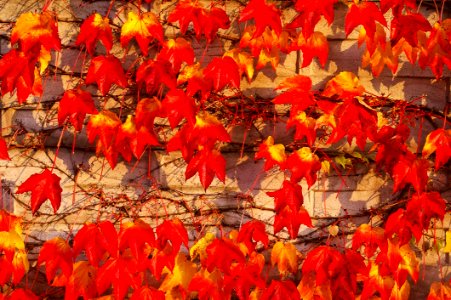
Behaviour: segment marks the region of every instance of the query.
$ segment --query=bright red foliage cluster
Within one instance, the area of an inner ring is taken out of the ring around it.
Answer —
[[[45,242],[40,251],[37,264],[44,267],[49,286],[64,287],[64,299],[93,298],[108,295],[115,299],[183,299],[191,297],[221,299],[235,297],[242,299],[408,299],[411,284],[418,281],[419,263],[412,246],[446,214],[447,201],[429,186],[430,173],[447,167],[451,154],[451,131],[446,114],[427,114],[422,110],[407,109],[408,103],[370,95],[354,73],[344,70],[326,82],[323,90],[314,90],[311,78],[300,74],[284,79],[276,89],[279,93],[269,104],[290,108],[286,118],[286,128],[295,131],[291,145],[276,144],[273,135],[258,141],[255,160],[264,159],[264,172],[276,167],[286,175],[280,188],[266,194],[274,199],[274,236],[286,229],[291,240],[298,238],[301,226],[315,227],[315,222],[305,207],[301,182],[305,179],[308,190],[318,181],[318,173],[340,172],[351,160],[373,161],[378,171],[393,179],[393,193],[405,193],[405,205],[385,215],[385,222],[379,226],[363,224],[353,231],[352,245],[334,247],[328,243],[310,250],[304,257],[291,242],[270,241],[264,223],[254,220],[243,224],[240,229],[219,237],[207,232],[191,245],[186,228],[179,219],[165,220],[154,229],[142,220],[120,221],[119,227],[108,220],[85,224],[70,242],[60,237]],[[302,54],[300,69],[310,66],[316,57],[322,67],[326,66],[329,53],[328,37],[315,29],[323,17],[331,26],[338,0],[313,1],[309,0],[284,1],[248,0],[239,7],[239,16],[228,15],[228,2],[177,1],[166,17],[153,14],[151,0],[146,7],[139,1],[129,10],[122,24],[113,24],[109,14],[94,13],[83,21],[73,46],[81,48],[88,57],[77,86],[66,89],[59,102],[57,120],[63,131],[72,128],[74,134],[84,130],[97,155],[103,155],[113,170],[120,159],[128,162],[141,159],[146,150],[156,146],[165,147],[167,152],[180,151],[186,165],[185,180],[198,175],[201,184],[206,191],[215,179],[226,182],[226,162],[220,148],[233,140],[229,133],[233,123],[216,108],[220,106],[237,109],[245,96],[240,89],[243,75],[252,83],[256,72],[269,65],[275,70],[280,62],[280,55],[298,51]],[[344,28],[346,37],[358,28],[358,46],[365,45],[362,61],[363,68],[369,66],[374,76],[379,76],[386,65],[395,75],[402,56],[423,69],[429,68],[438,80],[442,76],[444,65],[451,69],[451,19],[440,18],[434,25],[430,23],[412,0],[381,0],[378,4],[372,1],[353,1],[347,4]],[[50,10],[51,0],[40,13],[25,12],[16,20],[10,36],[11,50],[0,58],[1,94],[16,92],[19,104],[25,104],[30,95],[40,97],[43,93],[42,77],[47,76],[52,52],[62,50],[57,15]],[[1,290],[0,299],[38,299],[31,290],[15,288],[30,269],[19,218],[0,210],[0,286],[9,287]],[[17,188],[16,194],[31,193],[30,208],[34,215],[48,199],[57,214],[62,200],[61,180],[52,167],[32,175]],[[206,62],[195,52],[190,34],[208,46],[232,26],[241,27],[239,40],[223,53]],[[428,133],[424,145],[415,152],[408,147],[413,119],[425,117],[443,119],[443,127]],[[126,89],[137,96],[128,113],[97,105],[88,89],[89,84],[97,86],[99,99],[107,99]],[[432,284],[429,299],[451,299],[451,288],[449,282]],[[354,152],[334,157],[326,150],[341,143],[357,147]],[[162,119],[167,120],[172,134],[163,138],[156,126]],[[7,142],[0,138],[0,159],[10,160]],[[295,15],[290,22],[284,22],[283,13],[290,6]],[[128,52],[135,54],[135,60],[130,66],[123,63]],[[169,38],[168,27],[174,27],[177,33]],[[260,252],[265,249],[271,251],[269,260]],[[392,22],[387,22],[387,12],[392,14]]]

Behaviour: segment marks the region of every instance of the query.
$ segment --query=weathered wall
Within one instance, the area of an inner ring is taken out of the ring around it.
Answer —
[[[78,229],[84,222],[107,218],[114,219],[139,215],[148,219],[152,224],[169,215],[176,215],[192,228],[204,225],[235,227],[252,217],[263,220],[267,225],[268,232],[272,232],[273,212],[273,199],[265,193],[280,188],[285,175],[277,170],[267,173],[263,172],[263,161],[254,162],[255,140],[272,134],[280,143],[291,139],[283,123],[264,122],[256,120],[250,129],[235,129],[231,134],[234,142],[224,148],[227,159],[227,176],[225,185],[216,179],[205,193],[197,177],[184,181],[185,164],[179,153],[168,153],[162,148],[154,148],[139,161],[120,162],[113,171],[103,158],[95,156],[93,145],[89,145],[84,131],[75,137],[75,154],[71,153],[74,139],[72,131],[64,132],[61,146],[57,155],[55,173],[60,176],[64,199],[57,215],[53,215],[49,202],[45,203],[35,217],[30,214],[28,195],[14,195],[15,189],[29,176],[52,164],[61,130],[57,123],[55,101],[60,98],[65,88],[74,86],[77,82],[71,75],[71,70],[80,71],[81,62],[86,58],[73,46],[81,21],[95,11],[105,14],[110,1],[85,2],[77,0],[62,0],[53,2],[52,7],[58,13],[60,37],[64,46],[62,52],[54,56],[54,64],[68,73],[56,72],[54,66],[49,66],[50,74],[44,78],[45,91],[41,99],[29,98],[26,105],[18,105],[15,95],[2,98],[1,119],[2,135],[13,140],[10,162],[0,162],[0,172],[2,188],[2,207],[24,218],[29,242],[39,244],[50,237],[69,234]],[[275,72],[268,66],[256,74],[256,78],[250,85],[244,78],[241,86],[245,94],[270,99],[277,93],[273,89],[283,80],[298,73],[311,77],[316,90],[323,88],[326,81],[344,69],[356,73],[370,93],[387,95],[393,98],[419,101],[441,111],[450,97],[450,73],[445,73],[443,79],[437,81],[428,69],[424,71],[406,62],[402,63],[395,77],[387,69],[377,78],[373,78],[369,70],[361,68],[360,58],[363,51],[357,47],[356,31],[346,39],[343,31],[345,9],[337,7],[334,24],[329,28],[323,20],[319,29],[325,33],[330,42],[329,60],[323,70],[315,60],[308,68],[299,69],[298,52],[282,56],[281,63]],[[327,226],[340,219],[340,225],[351,230],[361,223],[369,220],[374,209],[387,203],[394,197],[389,179],[364,166],[359,166],[345,176],[333,175],[321,178],[309,191],[303,183],[305,205],[317,227],[313,229],[303,228],[297,241],[301,249],[309,248],[309,244],[328,237]],[[43,2],[0,0],[0,16],[1,54],[9,50],[8,36],[13,22],[20,13],[38,10]],[[429,250],[418,249],[426,264],[421,268],[420,281],[412,299],[423,298],[428,291],[428,282],[440,278],[436,255],[440,255],[444,274],[451,271],[444,259],[444,254]],[[442,172],[430,183],[443,192],[442,196],[449,201],[451,197],[449,189],[450,173]],[[220,39],[209,46],[203,64],[229,46],[232,40]],[[161,16],[167,14],[173,3],[162,4],[157,1],[152,8],[161,11]],[[206,46],[193,40],[200,57]],[[114,19],[115,24],[123,24],[125,10]],[[438,19],[434,11],[424,9],[431,20]],[[449,214],[441,226],[445,229],[450,228]],[[220,34],[234,38],[238,35],[231,30]],[[231,3],[227,8],[236,16],[237,8]],[[161,134],[168,130],[167,125],[161,120]],[[197,238],[196,231],[191,230],[191,239]],[[444,238],[444,232],[438,232],[437,237]],[[123,53],[123,49],[114,49],[115,53]],[[414,148],[418,141],[412,140],[411,144]],[[118,105],[114,100],[107,105]],[[289,21],[290,11],[284,17]],[[97,90],[91,87],[93,94]]]

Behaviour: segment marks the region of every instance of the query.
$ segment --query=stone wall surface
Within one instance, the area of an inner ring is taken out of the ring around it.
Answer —
[[[176,215],[190,228],[202,225],[228,229],[238,227],[249,218],[256,218],[265,222],[268,232],[273,233],[273,199],[265,193],[280,188],[285,175],[277,170],[265,173],[263,169],[263,161],[254,161],[255,140],[272,134],[280,142],[291,140],[291,131],[286,131],[285,124],[256,120],[251,129],[235,128],[230,132],[233,142],[223,148],[227,161],[227,171],[225,184],[216,179],[205,192],[197,176],[185,181],[185,164],[179,152],[168,153],[160,146],[145,153],[140,160],[128,163],[121,160],[113,171],[102,156],[96,157],[94,146],[89,144],[84,130],[75,137],[70,129],[62,133],[56,119],[57,103],[65,89],[76,84],[70,73],[82,71],[80,62],[86,59],[74,45],[81,21],[95,11],[106,14],[110,1],[55,0],[51,7],[58,15],[59,35],[64,46],[61,52],[53,56],[50,74],[44,78],[44,95],[39,99],[29,98],[26,104],[18,105],[15,95],[4,95],[1,104],[1,118],[2,136],[16,139],[16,145],[9,152],[12,161],[0,163],[2,196],[0,206],[24,218],[26,226],[27,241],[37,246],[29,252],[35,254],[40,244],[51,237],[73,235],[84,222],[105,219],[133,218],[137,214],[156,226],[162,218]],[[375,79],[370,70],[362,68],[360,60],[363,49],[358,47],[356,30],[346,39],[344,32],[345,7],[337,5],[335,20],[330,28],[323,19],[317,28],[327,36],[330,44],[329,60],[323,69],[316,60],[307,68],[299,68],[299,52],[281,56],[281,63],[274,72],[269,66],[257,72],[251,84],[243,78],[241,84],[244,94],[267,99],[273,98],[277,93],[274,89],[284,79],[299,73],[311,77],[314,89],[321,89],[328,80],[341,71],[351,71],[357,74],[367,90],[372,93],[410,101],[418,101],[432,109],[443,110],[450,96],[450,72],[446,70],[442,79],[436,80],[432,73],[403,61],[395,77],[386,69]],[[378,221],[371,211],[396,197],[392,192],[391,181],[370,167],[361,165],[342,176],[333,172],[328,176],[322,175],[316,184],[310,188],[303,182],[304,204],[317,227],[312,229],[302,227],[297,244],[301,250],[311,248],[309,242],[328,237],[327,226],[340,219],[340,225],[350,230],[371,219],[376,225]],[[43,167],[52,165],[56,154],[55,173],[62,178],[63,202],[55,216],[49,203],[45,203],[35,217],[30,214],[28,195],[15,195],[15,189],[32,174],[41,171]],[[419,248],[423,262],[418,285],[413,288],[412,299],[426,299],[430,282],[439,280],[439,271],[448,279],[451,269],[445,254]],[[43,1],[12,0],[0,0],[0,54],[6,53],[10,47],[8,38],[14,21],[21,13],[40,10]],[[196,55],[202,58],[203,65],[232,45],[237,35],[236,28],[219,33],[231,38],[213,41],[203,57],[206,45],[193,39]],[[442,198],[451,201],[450,173],[445,171],[434,176],[431,185],[443,192]],[[151,8],[163,19],[175,3],[155,1]],[[442,240],[451,224],[451,217],[448,213],[435,235]],[[110,14],[114,24],[123,24],[127,11],[123,10],[116,15]],[[232,16],[238,16],[238,5],[232,1],[226,6]],[[167,121],[160,119],[160,133],[169,132]],[[433,9],[423,8],[430,20],[438,19]],[[67,75],[51,75],[55,67],[67,71]],[[422,140],[412,139],[411,146],[415,147],[424,141],[424,135]],[[177,35],[177,29],[169,28],[166,36]],[[125,57],[125,66],[132,64],[132,55]],[[123,49],[117,48],[112,51],[123,58]],[[284,15],[285,20],[292,18],[293,12],[288,10]],[[190,240],[196,240],[197,232],[191,229]],[[115,107],[119,103],[109,99],[107,106]],[[27,147],[38,141],[45,147]],[[62,144],[58,151],[56,146],[62,134]],[[90,93],[97,93],[95,86],[89,86]],[[118,88],[115,93],[121,95],[125,92]],[[339,233],[336,243],[342,243]],[[71,153],[75,141],[75,154]]]

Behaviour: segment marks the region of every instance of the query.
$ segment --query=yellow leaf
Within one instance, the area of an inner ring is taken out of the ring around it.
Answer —
[[[209,232],[207,232],[204,237],[200,239],[191,247],[189,251],[191,258],[191,260],[193,260],[197,257],[199,257],[201,261],[204,261],[207,257],[206,249],[207,247],[216,237],[213,233]]]
[[[444,248],[442,248],[442,252],[446,253],[450,253],[451,251],[451,231],[446,231],[446,244]]]
[[[273,247],[271,254],[271,262],[273,266],[276,264],[280,273],[284,275],[288,272],[295,273],[298,271],[297,251],[294,245],[290,243],[285,243],[278,241]]]
[[[187,289],[190,282],[197,270],[196,264],[189,261],[183,253],[178,253],[175,261],[175,265],[172,274],[166,266],[163,272],[169,273],[165,278],[159,289],[163,291],[168,291],[178,286],[182,286],[185,289]]]

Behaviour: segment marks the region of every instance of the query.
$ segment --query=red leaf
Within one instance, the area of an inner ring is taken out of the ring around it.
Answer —
[[[375,161],[378,169],[384,169],[391,174],[394,166],[400,159],[402,157],[408,153],[405,143],[410,134],[410,130],[405,124],[401,124],[394,128],[388,126],[384,126],[378,131],[375,142],[377,143],[377,153]]]
[[[258,160],[264,157],[265,161],[264,170],[266,171],[270,169],[275,165],[278,165],[281,170],[285,169],[286,156],[285,152],[285,148],[283,144],[278,144],[274,145],[274,140],[272,136],[269,136],[266,140],[259,145],[258,151],[255,155],[255,159]]]
[[[114,299],[121,300],[127,295],[129,288],[137,289],[141,284],[142,279],[138,273],[137,275],[137,261],[133,258],[120,256],[115,258],[110,258],[98,269],[96,280],[97,291],[101,294],[104,293],[111,285],[113,288]]]
[[[422,154],[423,158],[428,158],[432,153],[436,153],[435,165],[435,169],[438,170],[442,166],[447,163],[447,162],[451,157],[451,130],[438,129],[429,133],[426,139],[425,143],[423,147]]]
[[[311,149],[308,147],[304,147],[294,152],[288,157],[286,165],[288,170],[292,173],[290,178],[292,182],[299,182],[303,178],[305,178],[307,182],[309,189],[316,181],[317,177],[317,173],[321,168],[321,164],[317,155],[311,152]]]
[[[33,215],[47,199],[51,202],[55,214],[59,208],[61,203],[61,197],[62,189],[60,186],[60,182],[61,178],[46,168],[42,173],[36,174],[31,175],[26,181],[21,184],[15,194],[21,194],[27,192],[31,192],[31,208]]]
[[[106,56],[98,56],[92,59],[89,67],[87,75],[85,81],[86,84],[97,83],[100,92],[104,96],[108,93],[113,82],[123,88],[128,86],[127,79],[125,75],[120,61],[115,56],[111,55]]]
[[[199,40],[203,32],[207,40],[209,44],[214,38],[219,28],[226,29],[230,27],[230,21],[225,11],[219,8],[213,6],[210,10],[204,8],[196,1],[189,0],[187,1],[180,1],[168,17],[168,22],[174,22],[178,21],[180,25],[180,30],[182,34],[185,34],[190,23],[193,23],[193,28],[196,34],[196,38]]]
[[[303,274],[306,274],[310,272],[316,272],[316,284],[320,285],[333,278],[339,274],[345,267],[345,262],[341,253],[337,250],[329,246],[319,246],[313,250],[308,253],[303,265],[302,270]]]
[[[205,190],[209,187],[215,175],[220,181],[225,182],[225,172],[226,162],[220,152],[214,149],[203,149],[205,150],[198,151],[191,160],[190,160],[185,172],[185,176],[186,180],[192,177],[197,173],[199,174],[199,178],[201,183]]]
[[[260,37],[267,27],[269,27],[275,31],[279,36],[282,31],[282,26],[280,17],[281,13],[273,3],[268,4],[266,0],[251,0],[240,14],[239,22],[242,22],[254,19],[256,30],[253,35],[252,38]]]
[[[275,205],[275,211],[278,212],[285,208],[287,205],[293,211],[298,211],[303,203],[302,187],[296,183],[286,180],[284,180],[282,188],[276,191],[272,192],[267,192],[267,196],[274,197]]]
[[[412,184],[412,185],[418,193],[422,193],[426,186],[428,179],[427,172],[430,166],[429,160],[421,159],[416,159],[414,155],[409,152],[410,155],[406,155],[400,158],[400,160],[394,165],[392,177],[394,181],[393,191],[396,192],[400,190],[408,183]]]
[[[39,300],[40,298],[31,291],[31,290],[19,288],[15,288],[6,298],[5,296],[5,300]],[[0,296],[1,298],[1,293]]]
[[[237,245],[230,241],[222,239],[216,239],[206,247],[207,258],[206,261],[206,266],[209,272],[213,272],[214,268],[217,268],[226,274],[230,274],[235,264],[245,264],[245,258],[239,247]]]
[[[265,225],[263,222],[256,220],[252,220],[242,225],[239,232],[237,239],[238,242],[243,242],[251,253],[254,251],[258,241],[262,242],[266,249],[268,245],[269,241],[268,236],[265,230]]]
[[[165,293],[152,287],[147,286],[143,286],[138,289],[135,289],[130,299],[131,300],[165,300]]]
[[[314,57],[318,57],[321,66],[324,68],[325,64],[326,64],[329,52],[329,44],[325,35],[321,32],[314,32],[310,37],[304,37],[301,33],[298,39],[298,44],[302,52],[303,57],[301,69],[310,65]]]
[[[136,73],[136,81],[140,90],[145,84],[146,92],[149,94],[156,93],[164,83],[169,89],[176,89],[176,77],[173,73],[171,64],[167,61],[163,60],[155,60],[149,59],[141,64],[138,69]]]
[[[236,62],[230,57],[226,56],[221,58],[217,57],[212,60],[206,67],[203,72],[205,79],[213,81],[213,86],[216,91],[222,90],[224,88],[229,85],[238,89],[239,89],[240,85],[240,79],[239,68]]]
[[[407,218],[405,210],[400,208],[395,213],[390,214],[385,225],[385,230],[387,238],[392,238],[393,234],[397,233],[401,245],[408,243],[412,237],[412,233],[417,237],[421,238],[422,232],[420,231],[412,232],[409,221]]]
[[[153,130],[155,118],[161,116],[161,112],[162,106],[160,101],[155,97],[151,98],[144,98],[139,101],[136,106],[135,115],[135,119],[136,127],[139,128],[143,126],[149,130]]]
[[[94,13],[86,19],[83,22],[80,28],[80,32],[75,43],[77,45],[84,44],[89,54],[93,56],[95,52],[96,42],[99,41],[103,44],[106,49],[108,54],[111,49],[113,44],[113,40],[112,31],[107,17],[102,17],[99,13]]]
[[[175,218],[171,220],[164,220],[162,224],[161,224],[156,228],[158,248],[161,250],[164,249],[168,241],[170,241],[172,246],[172,251],[174,255],[178,253],[182,242],[188,249],[188,235],[187,231],[182,222],[179,219]]]
[[[304,111],[309,107],[315,105],[315,101],[312,91],[311,93],[312,82],[310,78],[306,76],[302,75],[295,75],[297,76],[290,77],[286,79],[280,84],[276,88],[277,90],[286,89],[288,90],[273,99],[273,104],[291,104],[292,106],[291,111],[293,114],[299,111]]]
[[[58,117],[58,122],[60,126],[65,122],[68,117],[70,122],[74,127],[76,131],[81,131],[86,114],[97,114],[98,112],[95,106],[92,98],[90,93],[84,91],[80,88],[76,88],[78,89],[66,90],[59,104]]]
[[[59,237],[46,241],[40,250],[38,260],[38,265],[42,265],[44,262],[46,266],[46,276],[48,283],[52,283],[51,282],[55,276],[58,269],[61,269],[63,275],[68,278],[71,276],[73,269],[73,255],[72,250],[69,245],[64,239]]]
[[[143,256],[146,245],[153,246],[155,245],[155,236],[152,228],[148,224],[141,220],[137,218],[133,223],[129,222],[121,224],[121,229],[118,236],[119,242],[119,250],[123,251],[128,248],[130,248],[131,252],[137,260],[142,260]]]
[[[184,118],[186,119],[189,125],[194,125],[195,121],[196,110],[197,110],[194,99],[191,97],[187,96],[183,90],[175,89],[177,90],[172,90],[167,93],[163,101],[162,105],[164,113],[168,118],[171,128],[175,128],[180,122]]]
[[[97,268],[91,265],[86,261],[79,261],[75,263],[74,262],[72,275],[68,278],[62,274],[55,279],[53,286],[65,286],[65,300],[77,300],[81,296],[85,299],[91,299],[97,297],[97,290],[95,282],[97,273]]]
[[[74,239],[73,249],[75,258],[84,249],[86,256],[91,264],[96,267],[107,251],[112,257],[117,257],[118,253],[118,238],[116,230],[111,222],[107,221],[105,221],[95,224],[87,223],[78,231]]]
[[[377,129],[377,113],[356,99],[348,99],[336,108],[334,113],[337,123],[327,142],[328,143],[334,143],[338,141],[342,138],[347,135],[347,140],[350,145],[355,137],[356,139],[357,146],[363,151],[365,147],[367,139],[375,140]]]
[[[274,220],[274,234],[279,233],[285,226],[289,233],[291,238],[294,239],[298,236],[300,225],[305,225],[309,227],[313,227],[310,216],[306,209],[302,205],[298,211],[293,210],[288,206],[286,206],[276,213]]]
[[[40,75],[35,66],[36,58],[34,60],[32,55],[27,55],[24,53],[14,49],[4,55],[0,60],[0,78],[2,82],[1,89],[2,96],[9,92],[11,93],[17,88],[17,96],[19,104],[25,102],[30,94],[37,96],[42,96],[42,85]]]
[[[386,239],[385,234],[383,229],[379,227],[373,227],[367,224],[361,224],[357,229],[352,239],[352,250],[358,250],[363,244],[365,247],[365,254],[368,259],[372,257],[378,247],[383,251],[387,250],[386,249]]]
[[[182,63],[184,62],[188,65],[192,65],[194,62],[194,51],[190,43],[182,37],[179,37],[175,39],[170,39],[163,44],[163,47],[158,54],[157,60],[165,60],[171,63],[173,73],[179,73]]]
[[[0,159],[3,160],[10,160],[10,158],[8,152],[8,147],[5,140],[1,137],[0,138]]]
[[[260,300],[273,300],[300,299],[300,294],[292,280],[288,280],[280,281],[276,280],[272,280],[270,286],[265,290],[261,296]]]
[[[300,13],[291,23],[287,25],[287,28],[293,28],[302,27],[302,33],[306,38],[310,37],[313,32],[316,25],[320,20],[322,15],[326,19],[329,25],[333,22],[334,16],[334,4],[339,0],[325,0],[321,1],[301,0],[297,0],[295,6],[296,11]]]
[[[302,140],[305,136],[309,146],[313,146],[316,139],[316,121],[314,118],[310,117],[303,111],[299,111],[295,112],[291,109],[290,116],[287,122],[287,129],[288,129],[294,126],[296,128],[294,138],[296,140]]]
[[[120,41],[122,46],[126,47],[132,38],[135,38],[144,56],[147,56],[149,44],[153,41],[154,38],[158,40],[160,43],[164,43],[164,38],[163,29],[157,17],[151,12],[140,13],[139,16],[131,10],[128,14],[128,18],[126,22],[122,25],[121,30],[121,36]]]
[[[382,13],[386,12],[391,8],[395,17],[395,19],[404,8],[405,7],[414,10],[417,8],[416,4],[416,0],[381,0],[380,2],[380,6]]]
[[[429,22],[422,14],[416,13],[412,13],[407,15],[400,15],[394,18],[391,24],[391,38],[392,44],[396,44],[403,37],[412,47],[416,47],[418,44],[418,32],[421,31],[425,32],[433,30]]]
[[[347,37],[355,27],[359,25],[362,25],[367,33],[367,35],[371,37],[374,36],[376,28],[376,21],[385,26],[387,26],[387,23],[383,15],[375,3],[365,1],[358,4],[353,3],[350,8],[345,18],[345,32]]]

